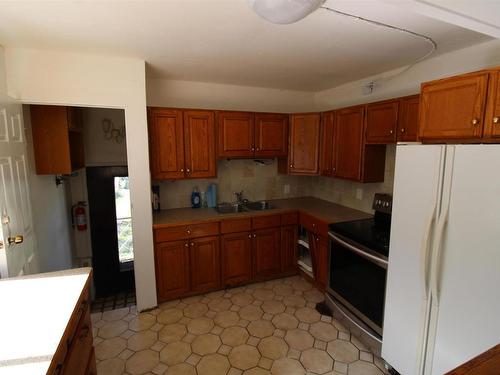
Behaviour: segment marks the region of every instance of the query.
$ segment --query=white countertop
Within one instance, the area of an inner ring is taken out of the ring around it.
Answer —
[[[0,280],[0,374],[28,374],[33,375],[46,373],[72,314],[91,272],[91,268],[81,268],[64,271],[54,272]]]

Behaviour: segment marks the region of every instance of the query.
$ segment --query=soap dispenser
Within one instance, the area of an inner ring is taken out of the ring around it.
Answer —
[[[192,208],[200,208],[201,204],[200,194],[197,187],[194,187],[191,196],[191,200]]]

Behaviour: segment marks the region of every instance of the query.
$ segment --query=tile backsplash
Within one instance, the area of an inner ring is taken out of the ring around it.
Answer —
[[[206,190],[210,183],[216,183],[218,187],[218,202],[231,202],[235,200],[233,192],[243,190],[245,199],[254,200],[274,199],[312,196],[360,210],[371,213],[371,208],[373,197],[376,192],[392,193],[394,177],[395,153],[396,145],[389,145],[386,152],[385,179],[383,183],[358,183],[350,181],[325,177],[293,176],[277,174],[277,160],[267,160],[260,162],[246,159],[218,160],[218,177],[214,179],[201,179],[170,181],[153,181],[154,185],[160,185],[160,200],[162,209],[190,207],[191,192],[195,186],[202,191]],[[285,193],[285,185],[289,185],[289,192]]]

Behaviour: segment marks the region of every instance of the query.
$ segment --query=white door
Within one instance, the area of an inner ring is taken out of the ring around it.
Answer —
[[[429,268],[433,230],[439,213],[439,195],[444,164],[445,147],[437,145],[397,145],[396,157],[391,231],[382,345],[382,357],[401,374],[416,375],[420,373],[422,365],[424,342],[430,305],[429,300]]]
[[[10,277],[35,272],[34,255],[35,242],[33,229],[27,170],[27,162],[25,132],[22,117],[22,106],[0,92],[0,217],[1,221],[0,230],[0,278]]]
[[[433,348],[432,375],[443,374],[494,346],[500,341],[500,156],[500,145],[458,145],[449,147],[454,149],[454,159],[449,196],[443,199],[449,202],[447,221],[444,225],[441,238],[438,270],[433,287],[436,307],[436,334]]]

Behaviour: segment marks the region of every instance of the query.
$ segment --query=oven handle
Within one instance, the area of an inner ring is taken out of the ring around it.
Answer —
[[[329,233],[329,237],[330,237],[335,241],[339,243],[343,246],[363,257],[376,263],[382,264],[383,265],[387,267],[388,263],[389,262],[385,260],[377,257],[365,252],[365,251],[359,249],[348,243],[337,236],[331,233]]]

